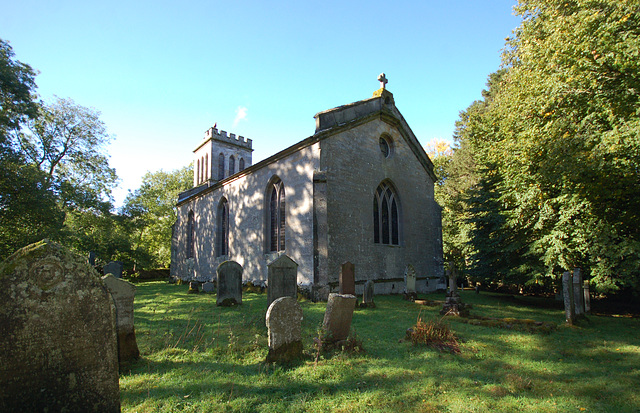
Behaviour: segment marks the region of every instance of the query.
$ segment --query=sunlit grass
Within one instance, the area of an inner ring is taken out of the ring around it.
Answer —
[[[494,327],[474,326],[449,317],[445,321],[461,340],[459,355],[409,343],[406,339],[406,329],[415,325],[419,316],[424,320],[438,320],[440,307],[427,307],[404,301],[398,296],[376,296],[376,309],[357,309],[352,324],[366,352],[358,354],[335,353],[322,355],[316,364],[314,342],[324,315],[325,304],[300,301],[304,312],[303,337],[306,358],[294,366],[276,366],[263,364],[267,353],[266,295],[248,293],[243,296],[243,305],[231,308],[215,307],[215,295],[187,294],[187,287],[156,282],[139,284],[135,302],[135,319],[137,338],[143,357],[124,370],[120,377],[123,412],[185,411],[251,411],[268,412],[297,411],[386,411],[467,412],[532,410],[545,412],[574,411],[631,412],[640,410],[640,324],[638,319],[590,316],[589,320],[573,327],[563,326],[563,312],[548,302],[514,301],[498,295],[463,291],[462,300],[473,305],[472,314],[488,317],[526,319],[556,323],[560,326],[551,334],[537,334]],[[430,295],[430,300],[442,300],[444,295]]]

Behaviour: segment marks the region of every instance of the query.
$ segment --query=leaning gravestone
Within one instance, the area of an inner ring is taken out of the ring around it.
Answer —
[[[134,300],[136,287],[131,282],[116,278],[111,274],[102,277],[102,279],[113,298],[116,308],[116,326],[118,341],[118,358],[120,363],[125,363],[139,358],[140,355],[136,340],[134,324]]]
[[[21,249],[0,264],[0,403],[0,411],[21,412],[67,411],[72,412],[120,412],[120,404],[116,326],[116,311],[111,296],[97,273],[88,265],[86,257],[78,255],[55,243],[45,240]]]
[[[216,305],[227,307],[242,304],[242,279],[243,269],[241,265],[234,261],[225,261],[217,267],[217,280],[218,284]]]
[[[373,280],[368,280],[364,286],[362,307],[374,308],[375,306],[374,300],[375,284]]]
[[[103,275],[112,274],[117,278],[121,278],[122,276],[123,265],[121,262],[117,261],[112,261],[103,267]]]
[[[282,255],[268,265],[268,287],[267,291],[268,305],[269,305],[278,298],[286,296],[297,298],[297,272],[298,264],[286,255]]]
[[[405,289],[404,290],[404,298],[408,300],[414,301],[417,297],[416,288],[416,273],[414,268],[410,263],[406,268],[404,274]]]
[[[335,342],[345,340],[349,335],[351,323],[356,302],[356,297],[353,295],[345,295],[330,293],[323,321],[323,328],[329,341]]]
[[[346,262],[341,265],[341,271],[339,279],[339,290],[340,294],[348,294],[355,295],[355,267],[353,263],[349,262]]]
[[[269,307],[266,314],[266,325],[268,329],[268,341],[269,351],[266,360],[268,362],[290,362],[300,358],[302,356],[301,325],[303,317],[302,309],[295,298],[289,297],[280,297],[273,302]]]

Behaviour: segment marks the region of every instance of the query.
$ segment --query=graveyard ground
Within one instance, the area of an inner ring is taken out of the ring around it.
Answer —
[[[445,318],[461,342],[459,355],[423,346],[415,346],[405,339],[405,330],[415,325],[418,317],[427,320],[436,319],[441,306],[432,307],[403,301],[400,296],[376,296],[377,309],[356,309],[352,327],[365,349],[364,353],[335,352],[317,357],[313,339],[318,334],[326,304],[303,301],[303,337],[306,359],[294,366],[276,366],[264,364],[267,351],[267,331],[265,325],[267,294],[244,293],[242,306],[231,308],[215,307],[215,295],[187,293],[188,287],[157,282],[139,283],[135,300],[135,326],[142,359],[124,368],[119,378],[123,412],[175,412],[233,411],[282,412],[286,411],[429,412],[510,412],[524,410],[540,412],[640,412],[640,318],[591,315],[577,326],[564,326],[562,308],[554,308],[553,300],[528,298],[515,300],[500,294],[462,292],[462,300],[473,305],[471,314],[502,319],[481,321]],[[531,320],[558,325],[551,333],[537,327]],[[419,297],[442,301],[444,294],[431,294]]]

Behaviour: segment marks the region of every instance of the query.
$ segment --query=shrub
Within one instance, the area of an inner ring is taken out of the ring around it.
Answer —
[[[414,345],[425,345],[442,350],[449,351],[453,353],[460,353],[459,342],[455,334],[442,319],[435,319],[424,322],[419,315],[416,325],[407,331],[409,338]]]

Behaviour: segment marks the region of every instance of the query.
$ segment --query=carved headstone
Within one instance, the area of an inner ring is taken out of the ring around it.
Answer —
[[[417,298],[416,287],[416,273],[414,268],[410,263],[406,268],[404,274],[404,280],[405,284],[404,293],[404,298],[412,301]]]
[[[363,301],[361,305],[363,307],[368,307],[372,308],[375,307],[374,298],[375,288],[375,284],[373,280],[369,280],[364,284],[363,297]]]
[[[241,265],[234,261],[225,261],[217,267],[217,305],[220,306],[230,306],[242,304],[242,279],[243,269]]]
[[[289,297],[281,297],[273,301],[269,307],[266,314],[266,325],[268,329],[268,342],[269,350],[266,361],[269,362],[289,362],[300,358],[302,354],[301,323],[303,319],[303,314],[302,309],[295,298]]]
[[[580,268],[574,268],[573,273],[572,281],[573,285],[574,309],[576,317],[584,317],[584,299],[583,286],[582,273]]]
[[[210,282],[205,282],[202,286],[202,291],[208,293],[215,291],[215,287],[214,283]]]
[[[136,287],[131,282],[116,278],[111,274],[101,277],[114,300],[116,308],[116,326],[118,341],[118,358],[120,363],[128,362],[139,358],[140,355],[136,340],[134,324],[134,300]]]
[[[323,328],[328,337],[329,341],[335,342],[345,340],[349,335],[351,323],[356,302],[356,297],[353,295],[345,295],[330,293],[323,321]]]
[[[346,262],[341,265],[341,271],[339,281],[339,290],[340,294],[348,294],[355,295],[355,267],[353,263],[349,262]]]
[[[457,287],[457,269],[453,263],[448,263],[447,270],[447,274],[449,278],[449,291],[446,295],[445,303],[440,312],[441,315],[466,316],[469,314],[469,308],[461,299]]]
[[[0,411],[67,411],[120,412],[120,404],[116,326],[116,310],[111,296],[96,271],[88,265],[86,257],[78,255],[55,243],[46,240],[20,249],[0,265],[0,324],[2,331],[0,335]]]
[[[575,321],[575,313],[573,292],[572,279],[571,272],[567,271],[563,273],[562,279],[563,291],[563,296],[566,322],[569,324],[573,324]]]
[[[286,255],[282,255],[268,265],[268,286],[267,293],[268,305],[269,305],[278,298],[286,296],[292,297],[297,299],[297,272],[298,264]]]
[[[122,276],[123,265],[122,262],[116,261],[112,261],[103,267],[103,275],[112,274],[117,278],[121,278]]]

